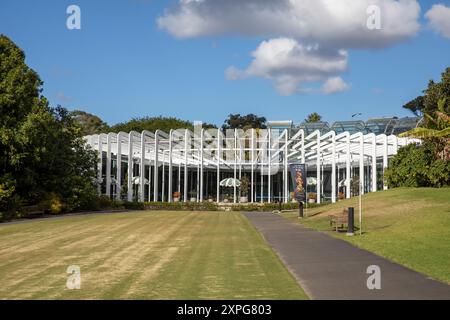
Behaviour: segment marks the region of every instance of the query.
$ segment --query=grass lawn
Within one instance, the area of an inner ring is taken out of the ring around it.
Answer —
[[[307,299],[306,295],[275,254],[246,218],[241,213],[197,212],[136,212],[138,213],[98,214],[66,217],[21,223],[0,225],[0,299],[172,299]],[[66,290],[67,270],[68,265],[78,265],[81,269],[81,290]]]
[[[358,224],[358,198],[345,200],[334,204],[308,210],[308,218],[304,219],[301,223],[314,229],[326,232],[334,236],[348,241],[357,246],[365,249],[422,273],[450,284],[450,189],[412,188],[403,188],[363,195],[363,235],[351,237],[331,231],[328,215],[342,211],[344,207],[355,206],[355,223]],[[283,214],[290,219],[297,220],[297,214],[291,213]]]

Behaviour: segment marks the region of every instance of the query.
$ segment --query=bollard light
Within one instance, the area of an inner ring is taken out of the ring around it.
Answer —
[[[303,208],[303,202],[301,201],[299,201],[299,218],[303,218],[304,217]]]
[[[348,210],[348,225],[347,236],[353,236],[354,234],[354,209],[353,207],[349,207]]]

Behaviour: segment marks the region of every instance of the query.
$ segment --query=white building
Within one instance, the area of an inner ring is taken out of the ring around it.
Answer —
[[[261,202],[290,201],[292,186],[289,170],[289,163],[306,163],[308,181],[315,183],[307,186],[307,191],[317,193],[317,202],[328,201],[335,202],[340,191],[347,198],[351,197],[351,180],[362,181],[362,193],[373,192],[387,188],[383,182],[383,173],[388,164],[388,159],[397,153],[398,148],[409,143],[419,142],[419,140],[398,137],[393,135],[371,133],[333,130],[321,123],[305,124],[295,127],[290,121],[269,122],[269,129],[231,130],[224,131],[217,129],[173,130],[167,133],[162,131],[148,132],[113,133],[87,136],[87,143],[100,154],[98,167],[99,193],[119,199],[125,195],[122,190],[126,185],[125,196],[128,200],[173,202],[173,192],[181,193],[181,201],[188,201],[193,197],[199,202],[211,199],[221,203],[225,197],[235,203],[239,202],[239,187],[228,188],[220,187],[219,182],[225,178],[241,179],[245,174],[250,181],[249,202]],[[331,127],[338,128],[340,123],[336,123]]]

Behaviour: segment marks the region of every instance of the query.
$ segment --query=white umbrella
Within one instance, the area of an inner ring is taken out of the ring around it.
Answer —
[[[223,187],[238,187],[242,184],[241,183],[238,179],[231,178],[227,178],[221,181],[220,181],[219,185]]]
[[[140,182],[141,180],[139,176],[135,176],[134,178],[133,176],[132,183],[135,185],[140,185]],[[148,179],[145,179],[144,177],[144,184],[149,184]]]

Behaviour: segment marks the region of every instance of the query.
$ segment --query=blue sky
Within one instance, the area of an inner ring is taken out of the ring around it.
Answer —
[[[25,51],[28,64],[38,72],[44,82],[44,94],[53,105],[60,104],[70,109],[81,109],[95,114],[111,124],[127,120],[133,117],[162,115],[221,124],[229,113],[255,113],[273,120],[291,119],[298,122],[311,112],[318,112],[329,122],[349,119],[353,113],[362,112],[362,118],[409,115],[401,106],[421,93],[430,79],[438,80],[442,71],[450,65],[450,40],[431,29],[423,15],[437,2],[450,6],[449,1],[421,1],[420,30],[413,36],[383,48],[375,49],[348,48],[348,67],[339,74],[349,86],[348,90],[332,94],[314,93],[296,93],[286,96],[279,93],[270,80],[255,76],[233,82],[224,75],[230,65],[244,70],[253,61],[250,55],[267,36],[227,35],[216,34],[180,39],[164,29],[158,28],[157,18],[165,15],[166,10],[177,5],[175,1],[138,0],[118,1],[80,1],[46,0],[42,1],[2,0],[0,4],[0,32],[8,36]],[[66,25],[66,7],[72,3],[81,7],[82,30],[67,30]]]

